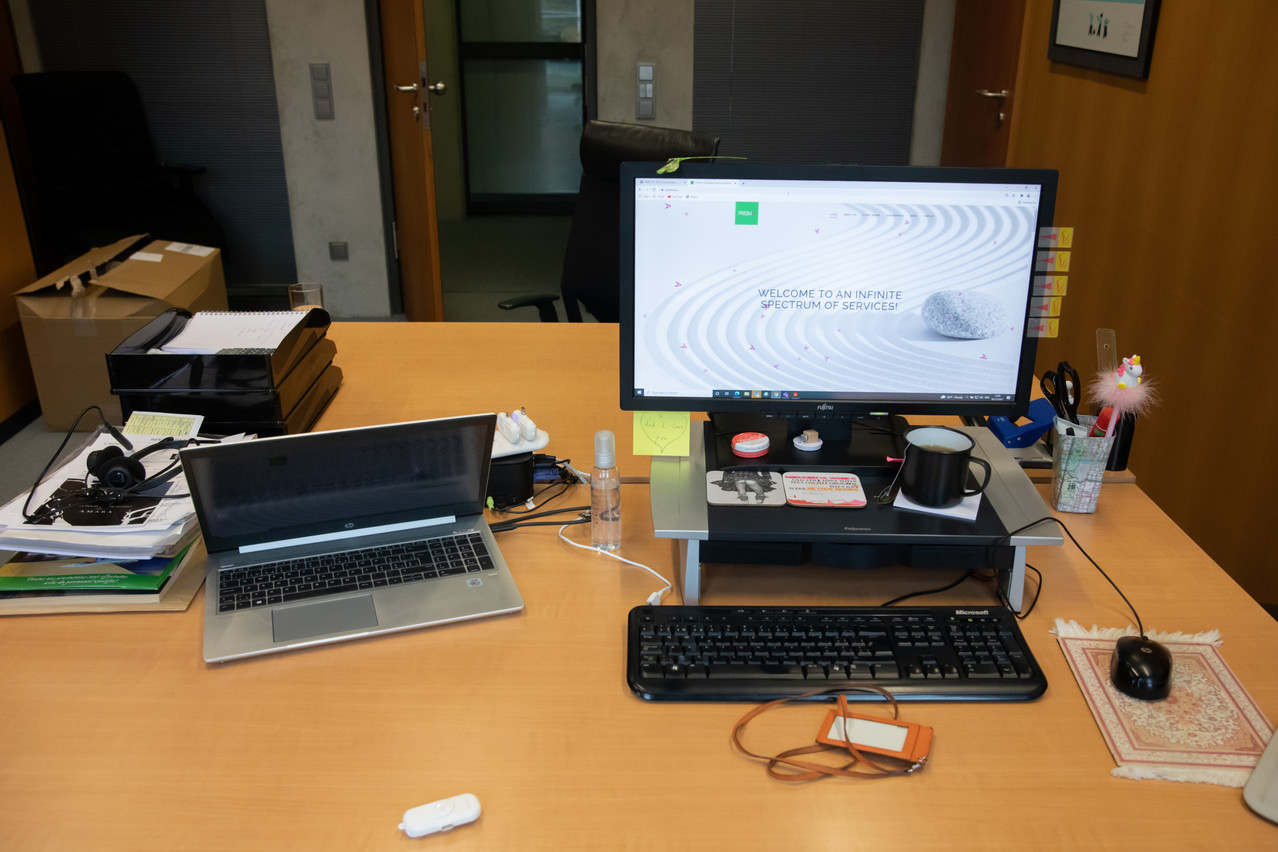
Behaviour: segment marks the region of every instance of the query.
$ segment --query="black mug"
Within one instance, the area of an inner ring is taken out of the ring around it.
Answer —
[[[939,508],[957,505],[966,497],[980,494],[988,485],[992,476],[992,469],[987,461],[972,455],[975,442],[968,434],[946,427],[928,426],[912,429],[905,435],[906,447],[901,474],[901,490],[907,498],[920,505]],[[976,488],[967,488],[969,468],[974,463],[985,469],[984,480]]]

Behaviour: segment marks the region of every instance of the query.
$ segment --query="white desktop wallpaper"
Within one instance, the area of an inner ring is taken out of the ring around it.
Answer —
[[[682,394],[705,395],[712,389],[812,390],[869,393],[1014,393],[1035,242],[1036,215],[1033,206],[858,204],[760,199],[754,215],[738,202],[751,202],[747,190],[735,201],[640,200],[636,205],[635,383],[650,397]],[[980,301],[1003,320],[984,339],[962,339],[937,333],[924,322],[921,309],[928,296],[941,290]]]

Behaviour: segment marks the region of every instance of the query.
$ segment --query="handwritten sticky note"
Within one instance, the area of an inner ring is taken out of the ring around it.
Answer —
[[[1061,275],[1048,276],[1044,275],[1036,275],[1034,283],[1034,294],[1044,296],[1065,296],[1067,292],[1067,276]]]
[[[1054,247],[1062,249],[1072,248],[1073,227],[1060,227],[1058,228],[1046,228],[1040,229],[1039,246],[1045,248]]]
[[[670,412],[638,411],[634,413],[633,455],[689,456],[690,451],[690,425],[691,415],[686,412]]]
[[[1042,319],[1032,320],[1027,328],[1027,337],[1038,338],[1056,338],[1059,334],[1059,326],[1060,320],[1055,318],[1044,318]]]
[[[1061,309],[1063,299],[1059,297],[1031,297],[1030,310],[1032,316],[1060,317]]]

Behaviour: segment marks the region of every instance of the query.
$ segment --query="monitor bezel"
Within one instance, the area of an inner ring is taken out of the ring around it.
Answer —
[[[1025,314],[1026,334],[1022,344],[1014,399],[1008,400],[916,400],[884,399],[791,400],[697,397],[646,397],[635,394],[635,202],[634,183],[637,178],[657,177],[662,163],[623,163],[620,173],[620,408],[627,411],[748,412],[777,414],[783,417],[804,416],[819,406],[821,416],[852,416],[928,414],[966,417],[997,416],[1019,417],[1027,412],[1033,385],[1038,339],[1028,335],[1035,272],[1032,265],[1026,288]],[[1058,172],[1049,169],[785,164],[724,160],[709,163],[683,162],[674,176],[701,179],[810,180],[901,182],[1035,184],[1041,188],[1036,234],[1053,225]]]

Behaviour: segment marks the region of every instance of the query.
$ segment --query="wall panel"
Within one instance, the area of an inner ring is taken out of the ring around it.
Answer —
[[[1278,4],[1182,1],[1162,4],[1149,80],[1137,81],[1047,61],[1051,3],[1028,4],[1009,166],[1052,166],[1061,172],[1056,222],[1077,228],[1060,338],[1040,346],[1038,373],[1065,357],[1086,372],[1095,372],[1095,328],[1115,328],[1120,351],[1140,353],[1161,394],[1161,404],[1138,425],[1130,463],[1139,485],[1258,601],[1278,604],[1278,580],[1269,533],[1278,510],[1273,459],[1254,436],[1278,421],[1278,397],[1271,393],[1266,368],[1278,358],[1278,291],[1273,256],[1278,227],[1278,53],[1272,46],[1278,27]],[[1122,559],[1122,553],[1095,554],[1101,561]]]

